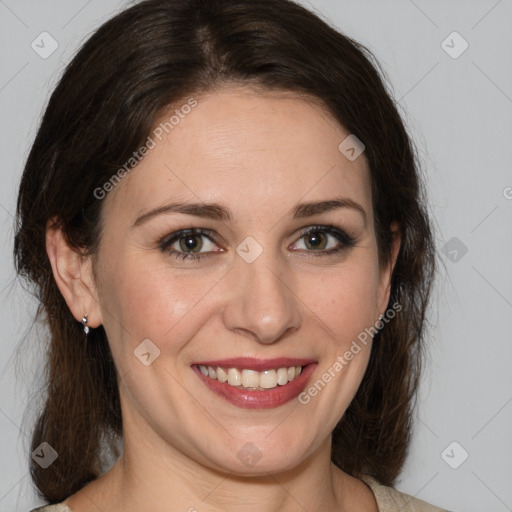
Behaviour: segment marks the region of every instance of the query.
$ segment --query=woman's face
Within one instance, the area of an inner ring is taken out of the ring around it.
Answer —
[[[260,474],[293,468],[323,447],[355,394],[367,366],[372,343],[352,343],[384,313],[388,300],[389,268],[379,264],[373,219],[369,171],[363,154],[351,162],[338,147],[349,134],[323,110],[304,100],[270,93],[260,94],[241,88],[225,88],[205,96],[151,149],[143,160],[104,200],[102,236],[95,269],[99,310],[119,374],[125,442],[148,443],[156,452],[180,455],[209,467],[240,474]]]

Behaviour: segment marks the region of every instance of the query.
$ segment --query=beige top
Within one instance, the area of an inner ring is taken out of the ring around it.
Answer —
[[[393,488],[384,486],[380,484],[374,479],[366,475],[363,479],[373,491],[378,507],[379,512],[449,512],[444,509],[439,508],[400,492]],[[73,512],[69,507],[62,503],[58,504],[40,507],[30,512]]]
[[[393,488],[384,486],[371,477],[365,476],[362,480],[369,485],[373,492],[377,503],[379,512],[448,512],[448,511],[429,504],[423,501],[401,492]],[[61,512],[69,512],[65,510]]]

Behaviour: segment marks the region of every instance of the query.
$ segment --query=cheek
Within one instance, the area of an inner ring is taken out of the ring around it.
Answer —
[[[114,351],[130,355],[137,346],[145,339],[151,339],[162,352],[173,353],[180,349],[180,344],[184,344],[186,340],[184,334],[190,329],[197,328],[197,324],[202,321],[198,316],[202,310],[202,302],[214,286],[219,277],[199,272],[182,272],[181,274],[157,261],[150,263],[152,259],[136,254],[130,257],[117,259],[116,265],[104,269],[99,279],[102,284],[100,296],[103,310],[104,326]]]
[[[378,269],[369,261],[366,265],[362,259],[354,264],[347,265],[320,278],[308,277],[303,277],[300,295],[316,315],[340,342],[355,338],[364,328],[374,324],[378,316]]]
[[[314,378],[299,398],[299,403],[308,408],[310,416],[319,418],[317,429],[327,432],[332,431],[356,394],[367,367],[372,345],[371,328],[377,320],[378,272],[369,260],[363,264],[363,259],[359,259],[355,264],[348,264],[321,281],[310,279],[303,281],[303,293],[309,289],[309,300],[305,302],[317,321],[314,327],[317,333],[319,326],[323,335],[317,335],[321,355],[319,368]]]

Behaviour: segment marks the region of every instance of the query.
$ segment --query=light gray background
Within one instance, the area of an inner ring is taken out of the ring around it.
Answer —
[[[512,511],[512,329],[512,57],[512,0],[314,0],[305,4],[374,51],[388,75],[424,161],[433,212],[436,219],[440,249],[454,237],[446,252],[438,252],[445,268],[441,270],[432,316],[432,345],[420,397],[417,426],[411,454],[397,488],[454,511]],[[27,466],[29,432],[23,418],[25,404],[36,389],[41,370],[40,352],[33,332],[17,360],[14,352],[29,326],[34,303],[14,280],[12,257],[13,216],[17,184],[43,108],[60,73],[80,43],[107,18],[127,4],[120,0],[0,0],[0,108],[1,114],[0,219],[1,232],[0,253],[1,398],[0,407],[0,511],[25,512],[39,503],[31,487]],[[51,34],[60,47],[48,58],[43,60],[30,46],[43,30]],[[470,46],[455,59],[444,50],[457,54],[465,43],[455,35],[445,40],[455,30]],[[461,243],[468,249],[462,258]],[[461,465],[465,451],[470,455]]]

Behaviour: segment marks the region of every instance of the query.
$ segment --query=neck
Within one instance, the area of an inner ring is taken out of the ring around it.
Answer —
[[[330,437],[294,468],[273,473],[269,472],[247,476],[239,476],[202,463],[166,442],[152,430],[128,429],[124,431],[122,455],[110,470],[66,501],[73,512],[82,512],[90,509],[91,503],[101,510],[122,510],[126,512],[149,510],[153,512],[167,512],[171,509],[189,512],[284,512],[301,510],[314,511],[376,511],[377,507],[372,493],[365,484],[340,470],[330,460],[331,444]]]
[[[310,511],[319,510],[344,510],[339,500],[343,493],[339,487],[342,472],[330,463],[330,442],[297,467],[283,472],[246,477],[238,476],[204,466],[178,452],[169,451],[165,458],[146,443],[138,443],[137,449],[125,442],[123,455],[111,471],[113,479],[119,492],[117,509],[127,512],[150,509],[154,512],[168,511],[171,503],[175,510],[206,512],[284,512],[301,509]],[[144,458],[139,454],[141,450],[154,456]]]

